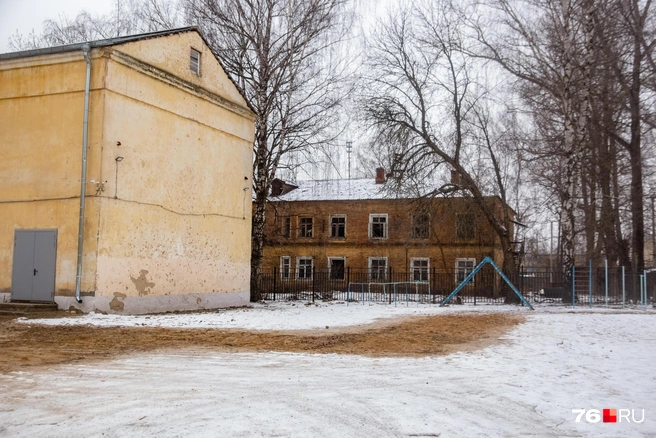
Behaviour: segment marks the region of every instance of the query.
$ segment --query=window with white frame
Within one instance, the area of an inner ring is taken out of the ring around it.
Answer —
[[[411,258],[411,269],[412,281],[429,281],[429,258]]]
[[[313,261],[312,257],[298,257],[296,261],[297,265],[297,269],[296,274],[297,279],[312,279]]]
[[[309,217],[304,217],[299,219],[299,237],[303,237],[310,238],[313,236],[313,218]]]
[[[201,72],[201,53],[197,50],[196,50],[192,48],[190,50],[190,70],[195,74],[200,76]]]
[[[335,280],[345,280],[345,257],[328,257],[329,271],[329,275],[330,279]]]
[[[387,258],[383,257],[371,257],[368,259],[369,269],[369,275],[371,280],[386,280],[387,264]]]
[[[456,271],[456,283],[459,284],[472,272],[476,264],[476,258],[458,258],[455,265]],[[470,280],[473,284],[474,279]]]
[[[388,236],[388,214],[369,214],[369,237],[373,239],[386,239]]]
[[[282,256],[280,259],[280,271],[281,279],[286,280],[290,279],[291,265],[291,257],[287,256]]]
[[[334,215],[330,217],[330,238],[345,238],[346,215]]]

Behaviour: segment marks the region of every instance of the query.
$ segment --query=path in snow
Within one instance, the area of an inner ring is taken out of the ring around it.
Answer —
[[[183,351],[176,354],[153,354],[88,365],[68,365],[35,372],[0,374],[0,436],[164,436],[294,436],[358,437],[367,436],[606,436],[611,437],[656,436],[656,319],[653,313],[557,313],[540,311],[528,314],[528,320],[504,337],[506,342],[476,352],[421,359],[375,359],[352,356],[289,354],[212,354]],[[645,409],[646,420],[639,424],[576,423],[572,408],[614,408]]]

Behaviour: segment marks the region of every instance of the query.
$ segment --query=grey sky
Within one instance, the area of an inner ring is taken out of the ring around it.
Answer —
[[[0,0],[0,54],[9,51],[8,38],[17,31],[23,34],[28,34],[34,29],[38,34],[41,30],[43,21],[51,18],[55,19],[61,14],[74,18],[83,8],[94,15],[110,13],[116,0]]]

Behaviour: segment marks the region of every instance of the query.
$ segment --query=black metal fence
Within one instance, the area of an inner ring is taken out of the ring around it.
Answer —
[[[348,268],[338,271],[322,270],[314,268],[299,272],[274,269],[260,276],[260,300],[336,300],[349,301],[441,303],[461,282],[468,275],[467,271],[429,269],[411,271],[377,270],[360,270]],[[524,268],[506,275],[519,292],[531,303],[544,303],[566,305],[601,305],[616,306],[653,304],[656,290],[656,270],[636,273],[627,268],[614,268],[579,266],[572,270],[573,284],[562,272],[541,268]],[[490,265],[485,265],[475,276],[453,299],[451,303],[496,303],[514,302],[514,292]]]

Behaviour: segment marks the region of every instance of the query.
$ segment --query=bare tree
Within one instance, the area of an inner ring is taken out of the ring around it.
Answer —
[[[192,20],[199,24],[212,47],[221,59],[225,68],[243,91],[258,115],[254,146],[254,199],[251,290],[251,299],[259,299],[258,282],[261,271],[264,239],[265,210],[272,182],[279,170],[287,165],[287,160],[291,155],[303,153],[330,134],[340,101],[338,90],[340,71],[336,69],[334,47],[344,34],[345,0],[190,0],[187,4],[187,11]]]
[[[388,148],[387,154],[392,162],[392,174],[396,176],[402,185],[424,185],[423,193],[442,194],[447,190],[456,190],[469,198],[497,235],[505,254],[503,266],[509,271],[515,269],[512,253],[511,216],[508,204],[508,163],[502,157],[503,136],[495,126],[496,122],[485,88],[475,81],[476,66],[464,50],[465,38],[461,32],[462,18],[449,2],[436,2],[425,6],[416,4],[392,17],[378,28],[368,51],[367,68],[364,89],[370,91],[363,96],[362,113],[376,134],[376,141]],[[440,175],[452,170],[458,175],[459,185],[442,185]],[[498,196],[502,202],[501,208],[489,199],[490,195]],[[433,190],[427,190],[425,186],[433,184]]]
[[[611,260],[625,265],[629,263],[629,246],[623,235],[632,235],[631,260],[637,269],[644,264],[643,172],[642,141],[650,114],[644,108],[648,97],[641,84],[645,77],[644,69],[655,44],[650,38],[653,22],[649,1],[592,0],[563,0],[556,2],[537,0],[491,0],[483,3],[479,15],[472,14],[470,24],[481,44],[474,53],[498,64],[515,77],[518,89],[542,137],[530,153],[535,158],[557,157],[561,164],[552,175],[539,165],[533,167],[553,182],[548,188],[558,194],[563,219],[564,272],[568,275],[574,262],[575,240],[579,232],[585,237],[587,256],[594,260],[602,253]],[[622,226],[626,218],[622,212],[630,202],[630,228]],[[627,177],[630,181],[630,190],[624,189]]]
[[[112,38],[126,35],[142,33],[179,27],[184,24],[184,17],[182,8],[176,0],[130,0],[126,1],[118,1],[114,10],[110,14],[95,16],[83,10],[73,19],[64,15],[44,21],[42,32],[38,34],[32,32],[26,36],[18,33],[9,38],[9,47],[13,50],[23,50],[63,45],[81,42]]]

